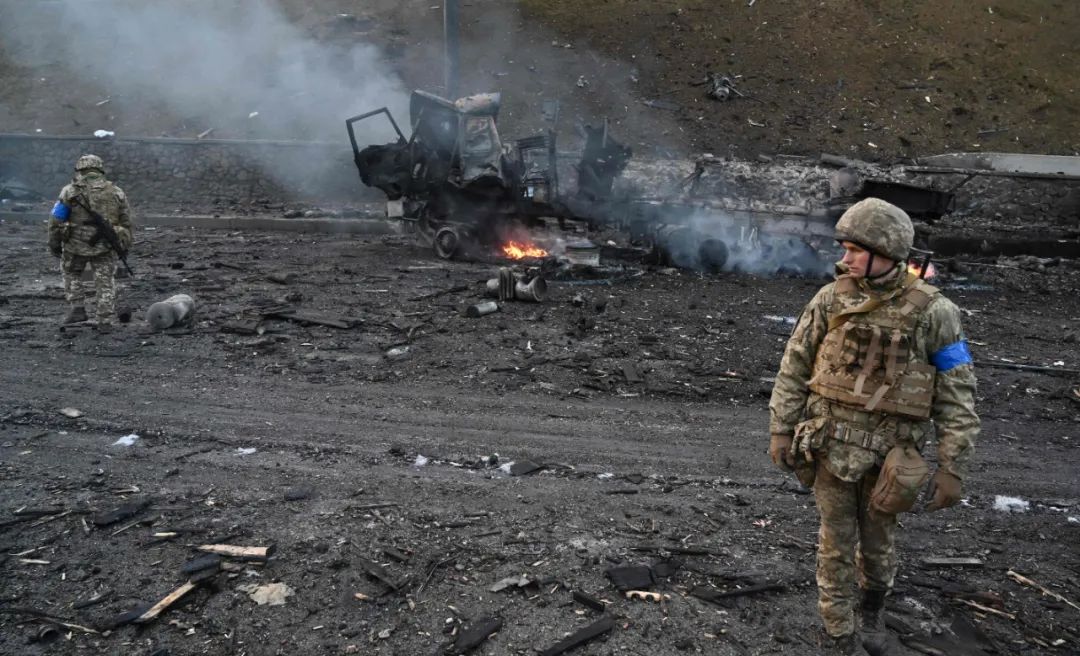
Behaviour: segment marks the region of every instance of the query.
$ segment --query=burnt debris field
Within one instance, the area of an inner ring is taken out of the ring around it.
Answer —
[[[770,465],[765,453],[768,392],[793,317],[821,281],[727,273],[707,275],[646,264],[613,247],[603,274],[550,280],[543,303],[505,302],[497,313],[468,318],[467,308],[482,301],[496,264],[440,260],[405,237],[143,229],[136,278],[122,281],[121,303],[137,310],[131,323],[104,337],[86,328],[56,329],[63,304],[59,276],[41,249],[39,227],[10,225],[3,231],[2,389],[3,568],[2,653],[434,653],[488,637],[477,653],[528,655],[571,639],[588,643],[579,653],[817,653],[813,571],[816,519],[811,495]],[[954,653],[1064,653],[1076,649],[1077,413],[1077,269],[1074,261],[1021,258],[940,261],[937,282],[961,305],[979,369],[979,408],[985,424],[964,504],[952,510],[906,516],[892,627],[910,643]],[[154,332],[141,320],[147,306],[181,290],[197,300],[195,325]],[[207,555],[221,544],[252,548],[243,554]],[[656,592],[656,600],[627,598],[625,590]]]

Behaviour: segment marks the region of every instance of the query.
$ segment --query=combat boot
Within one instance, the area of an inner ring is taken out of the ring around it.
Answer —
[[[863,631],[873,633],[881,633],[885,631],[884,613],[885,599],[887,595],[887,591],[883,590],[864,590],[861,605],[862,623],[861,621]]]
[[[864,649],[857,633],[852,633],[844,636],[836,637],[832,637],[833,649],[833,653],[845,656],[869,656],[868,652]]]
[[[71,308],[63,320],[63,325],[84,322],[89,319],[84,306],[77,306]]]

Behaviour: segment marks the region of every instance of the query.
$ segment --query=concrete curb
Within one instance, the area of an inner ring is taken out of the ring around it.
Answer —
[[[301,218],[289,219],[260,216],[249,217],[243,216],[221,217],[194,215],[146,215],[136,217],[136,226],[207,229],[212,230],[235,230],[374,235],[399,234],[403,232],[400,221],[381,218],[360,218],[350,219],[328,218]],[[0,224],[45,224],[50,215],[40,212],[8,212],[0,212]]]

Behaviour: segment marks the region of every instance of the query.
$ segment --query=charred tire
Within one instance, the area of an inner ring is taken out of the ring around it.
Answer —
[[[708,272],[715,273],[723,270],[728,260],[729,254],[729,249],[725,242],[717,239],[706,239],[700,243],[699,252],[699,261],[703,270]]]
[[[446,227],[441,227],[435,234],[433,246],[435,252],[437,256],[443,259],[451,259],[460,251],[461,245],[461,239],[459,233],[454,228]]]

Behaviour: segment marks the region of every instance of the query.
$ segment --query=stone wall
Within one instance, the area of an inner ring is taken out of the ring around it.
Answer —
[[[260,202],[316,201],[326,203],[342,203],[376,201],[383,199],[381,192],[367,188],[360,182],[347,140],[343,138],[341,143],[181,139],[163,138],[94,138],[0,134],[0,183],[16,183],[51,199],[71,179],[74,163],[81,154],[92,153],[104,158],[108,176],[125,190],[134,203],[144,206],[206,206],[216,204],[233,205]]]

